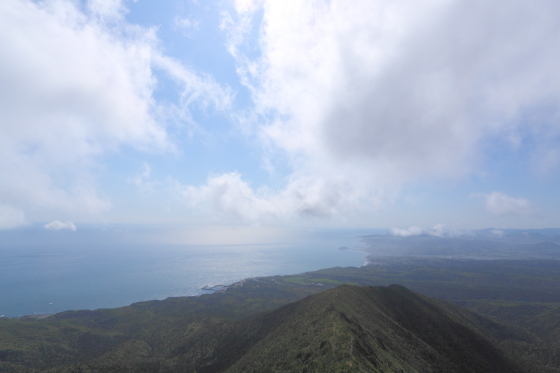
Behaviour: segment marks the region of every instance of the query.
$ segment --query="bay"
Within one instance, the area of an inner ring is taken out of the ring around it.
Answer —
[[[342,246],[359,248],[358,231],[330,230],[301,236],[288,242],[226,245],[185,245],[133,242],[116,239],[120,234],[113,234],[110,239],[93,239],[91,231],[80,235],[75,232],[44,232],[31,231],[23,232],[24,236],[5,236],[0,248],[0,317],[17,317],[36,314],[51,314],[68,310],[111,308],[129,305],[134,302],[180,296],[192,296],[206,293],[201,288],[206,285],[225,285],[251,277],[292,274],[332,267],[360,266],[364,264],[366,253],[358,250],[338,250]],[[34,233],[40,238],[29,238]]]

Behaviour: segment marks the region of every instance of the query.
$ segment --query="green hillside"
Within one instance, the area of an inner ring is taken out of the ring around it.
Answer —
[[[43,351],[34,363],[38,371],[55,372],[315,372],[494,372],[523,372],[522,367],[515,363],[495,344],[485,337],[522,341],[523,337],[494,322],[486,320],[452,304],[442,307],[439,301],[429,299],[398,285],[387,287],[363,287],[343,285],[243,321],[212,318],[186,318],[174,321],[153,319],[144,321],[147,325],[119,325],[117,316],[113,325],[98,324],[94,334],[77,328],[77,314],[71,323],[62,314],[44,324],[52,327],[59,326],[60,334],[44,332],[43,347],[49,345],[53,347],[50,351]],[[66,350],[62,350],[61,338],[67,338]]]
[[[0,319],[0,372],[195,372],[249,371],[255,366],[254,371],[290,371],[297,368],[322,371],[327,366],[336,366],[339,371],[397,371],[400,365],[404,371],[429,371],[440,364],[451,372],[470,367],[478,360],[481,368],[485,363],[483,351],[494,351],[504,364],[513,359],[518,369],[528,372],[560,372],[560,307],[560,262],[536,260],[494,261],[398,258],[379,258],[374,265],[358,268],[335,268],[288,276],[275,276],[244,280],[218,292],[197,297],[182,297],[138,303],[125,307],[92,311],[70,311],[44,318]],[[470,345],[476,339],[461,340],[467,331],[494,347],[480,349],[481,344]],[[361,288],[342,284],[373,286],[403,285],[432,299],[425,298],[399,286],[384,288]],[[253,365],[276,361],[278,366]],[[465,345],[472,356],[462,352]],[[462,367],[462,361],[469,361],[468,367]],[[456,304],[478,311],[474,313]]]
[[[469,327],[461,317],[463,311],[455,305],[446,310],[430,300],[401,286],[395,285],[388,287],[362,287],[343,285],[284,307],[265,316],[265,324],[275,325],[270,332],[226,372],[423,372],[506,372],[511,373],[523,371],[490,342]],[[504,329],[499,325],[488,321],[487,328]]]

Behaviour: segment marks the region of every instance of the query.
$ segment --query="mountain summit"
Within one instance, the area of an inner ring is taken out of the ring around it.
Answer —
[[[457,306],[427,298],[398,285],[386,287],[364,287],[343,285],[285,306],[253,321],[253,325],[259,324],[267,330],[263,338],[249,349],[227,372],[438,372],[514,373],[523,371],[487,339],[473,329],[485,328],[487,333],[499,333],[501,327]]]

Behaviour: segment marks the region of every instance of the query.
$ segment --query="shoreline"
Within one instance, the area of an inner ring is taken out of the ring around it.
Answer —
[[[210,295],[214,293],[222,293],[232,288],[243,287],[248,281],[258,281],[262,279],[279,276],[283,277],[298,276],[303,276],[309,273],[338,267],[330,267],[316,270],[292,274],[249,277],[233,282],[228,285],[224,285],[220,284],[211,286],[208,284],[199,289],[207,292],[191,295],[172,296],[162,299],[151,299],[134,302],[126,305],[115,307],[105,307],[93,309],[82,309],[66,310],[50,314],[48,313],[42,313],[13,316],[0,315],[0,320],[5,319],[15,319],[19,320],[23,319],[36,320],[40,320],[47,319],[59,313],[66,312],[93,311],[105,309],[114,309],[124,307],[128,307],[136,303],[156,301],[161,301],[172,298],[176,298],[199,297],[205,295]],[[520,260],[539,261],[560,261],[560,259],[540,258],[484,258],[462,257],[436,256],[393,256],[385,255],[369,256],[365,258],[372,258],[371,262],[369,259],[361,267],[348,266],[343,268],[359,268],[367,266],[386,266],[388,263],[376,262],[375,259],[383,258],[387,258],[399,259],[403,261],[418,259],[450,260],[463,261],[516,261]],[[359,249],[351,249],[349,250],[364,251]],[[317,284],[309,284],[312,285],[319,285]]]
[[[160,298],[156,297],[142,300],[133,301],[129,303],[121,305],[105,307],[80,308],[80,307],[66,309],[50,313],[46,312],[36,312],[31,313],[6,316],[4,315],[0,316],[0,319],[23,319],[27,318],[39,320],[44,319],[62,312],[88,310],[92,311],[102,309],[111,309],[130,306],[131,304],[156,300],[164,300],[168,298],[183,297],[197,297],[211,294],[215,292],[223,292],[230,288],[241,286],[247,281],[253,280],[261,277],[286,276],[291,276],[318,270],[336,267],[336,265],[334,266],[317,268],[302,272],[282,274],[273,274],[262,276],[247,277],[240,280],[238,280],[226,285],[222,284],[213,285],[207,284],[201,287],[200,286],[193,289],[195,293],[191,293],[190,295],[171,295]],[[348,248],[340,251],[358,251],[364,253],[362,264],[351,265],[350,267],[359,268],[370,264],[368,258],[368,253],[364,250],[357,248]],[[332,251],[339,251],[337,248]]]

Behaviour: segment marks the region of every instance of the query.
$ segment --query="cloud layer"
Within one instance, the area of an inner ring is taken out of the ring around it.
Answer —
[[[243,112],[234,109],[234,90],[166,55],[157,29],[130,24],[126,19],[127,10],[122,0],[4,0],[0,8],[0,228],[11,228],[34,221],[50,221],[55,217],[79,221],[106,214],[114,207],[110,186],[100,187],[96,172],[108,156],[124,152],[176,152],[181,126],[196,126],[197,113],[209,121],[209,129],[229,126],[207,115],[208,106],[240,120],[244,132],[261,147],[263,160],[273,182],[251,180],[251,175],[213,164],[207,169],[220,170],[201,183],[189,175],[161,175],[163,160],[152,157],[139,178],[123,177],[123,184],[138,186],[143,195],[159,190],[179,196],[190,209],[182,212],[221,221],[264,222],[292,222],[319,219],[362,222],[383,207],[404,200],[407,189],[492,172],[498,168],[491,158],[512,153],[540,175],[554,175],[560,168],[560,124],[560,3],[552,0],[521,1],[443,0],[352,0],[238,0],[229,14],[223,12],[221,28],[227,38],[227,48],[235,61],[239,82],[249,90],[250,102]],[[488,211],[495,215],[532,215],[536,210],[528,200],[495,192],[483,196]],[[196,36],[206,30],[207,23],[195,24],[190,14],[174,15],[168,20],[176,30],[197,28]],[[176,90],[175,100],[159,98],[162,79]],[[168,170],[188,173],[174,163]],[[410,229],[395,231],[400,234],[414,234]]]
[[[560,58],[560,3],[551,0],[525,1],[416,0],[382,1],[270,0],[264,5],[258,1],[237,1],[237,14],[225,18],[224,27],[230,34],[229,49],[237,61],[241,79],[251,91],[254,104],[255,129],[266,149],[285,154],[294,170],[285,188],[253,205],[266,206],[268,212],[281,214],[286,206],[298,206],[292,202],[277,204],[273,201],[298,188],[291,196],[301,200],[314,200],[320,215],[329,216],[359,206],[370,210],[392,199],[402,186],[411,183],[464,177],[478,170],[495,147],[529,153],[536,169],[551,170],[558,166],[557,150],[560,132],[560,71],[556,66]],[[243,209],[255,193],[246,184],[242,194],[250,198],[231,199],[223,211]],[[497,197],[491,211],[510,211],[511,201]],[[231,183],[219,190],[236,190]],[[327,184],[329,193],[316,193]],[[260,50],[260,55],[254,58],[254,49]],[[213,188],[212,181],[202,189]]]
[[[59,212],[79,218],[99,214],[111,208],[111,201],[97,190],[96,181],[91,172],[98,157],[115,152],[124,145],[143,151],[172,151],[174,146],[167,133],[166,120],[173,115],[186,122],[191,120],[189,108],[195,103],[225,108],[231,103],[231,93],[216,83],[211,77],[196,73],[161,53],[155,30],[127,24],[123,17],[125,10],[120,0],[89,0],[82,9],[78,2],[67,0],[5,0],[0,3],[0,155],[0,202],[12,206],[4,208],[3,220],[13,220],[1,226],[21,225],[24,215],[31,215],[31,220],[40,220]],[[153,98],[157,82],[155,71],[162,71],[178,84],[180,101],[175,105],[164,109]]]

